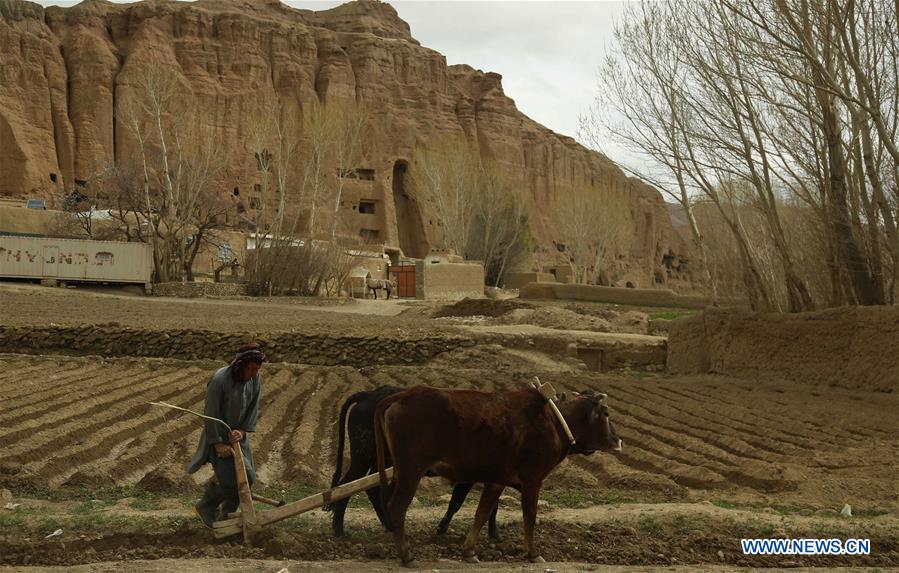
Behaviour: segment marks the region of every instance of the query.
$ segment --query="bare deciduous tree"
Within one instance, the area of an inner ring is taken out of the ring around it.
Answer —
[[[214,230],[225,224],[224,215],[228,205],[219,196],[219,180],[227,161],[215,129],[199,124],[190,107],[196,100],[184,96],[178,83],[178,72],[154,61],[141,69],[133,76],[137,79],[128,89],[119,108],[119,116],[137,145],[143,177],[143,210],[150,229],[148,233],[153,247],[156,278],[161,282],[181,279],[192,280],[192,266],[200,245]]]
[[[511,262],[516,261],[528,247],[530,238],[529,203],[520,183],[494,160],[482,157],[478,145],[464,138],[455,138],[432,148],[419,148],[415,150],[409,177],[410,191],[419,203],[429,207],[441,223],[443,246],[468,259],[483,261],[487,283],[499,285]]]
[[[627,200],[623,193],[591,187],[574,187],[564,189],[553,198],[550,213],[550,218],[562,258],[571,268],[577,283],[582,284],[596,283],[611,248],[614,244],[620,241],[631,223]]]
[[[253,153],[262,181],[261,185],[264,198],[260,211],[251,271],[248,276],[252,291],[262,295],[291,294],[314,295],[339,293],[357,260],[351,249],[341,243],[339,231],[340,209],[347,180],[355,177],[363,160],[369,125],[369,115],[362,104],[343,101],[325,104],[315,100],[305,105],[300,119],[297,112],[279,104],[259,123],[253,141]]]
[[[723,266],[703,243],[702,224],[714,227],[713,212],[733,238],[728,256],[741,261],[744,291],[754,308],[798,311],[825,305],[850,303],[875,304],[894,299],[899,266],[896,204],[884,182],[897,180],[896,126],[899,119],[897,80],[897,35],[895,10],[876,0],[719,0],[707,1],[645,2],[629,10],[617,27],[617,46],[601,76],[601,106],[583,121],[587,140],[599,141],[609,133],[619,136],[648,161],[643,177],[667,191],[690,213],[689,206],[703,200],[715,208],[690,221],[695,243],[707,256],[712,285],[731,280],[713,276]],[[799,236],[789,225],[819,221],[821,232]],[[820,278],[823,269],[828,286],[822,288]]]

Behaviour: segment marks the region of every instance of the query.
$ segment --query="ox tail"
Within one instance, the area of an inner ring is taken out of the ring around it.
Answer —
[[[389,448],[384,428],[386,411],[393,401],[391,396],[380,401],[375,411],[374,418],[374,430],[376,450],[377,466],[380,479],[380,499],[384,523],[387,529],[392,531],[394,527],[388,511],[390,491],[385,469],[385,448]]]
[[[339,422],[338,443],[336,463],[336,468],[332,478],[331,485],[332,488],[337,486],[342,476],[342,467],[345,448],[346,432],[346,419],[350,408],[358,402],[363,393],[357,393],[350,396],[344,403],[341,408],[339,415]]]
[[[331,480],[331,488],[337,487],[342,477],[342,469],[345,447],[346,425],[346,420],[349,409],[361,399],[364,392],[360,392],[352,395],[345,401],[341,408],[339,415],[339,435],[337,452],[336,457],[336,468]],[[330,504],[326,504],[322,509],[329,512],[332,509]]]

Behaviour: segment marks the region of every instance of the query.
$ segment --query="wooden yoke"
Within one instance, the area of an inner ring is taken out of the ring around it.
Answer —
[[[232,445],[237,485],[240,503],[240,509],[242,516],[243,534],[245,543],[249,546],[252,546],[252,541],[254,536],[261,528],[258,522],[253,502],[253,497],[249,486],[247,474],[241,446],[239,442],[234,442]]]
[[[559,421],[571,445],[575,445],[576,441],[568,425],[554,401],[556,397],[556,393],[554,388],[551,383],[541,384],[539,378],[535,375],[532,385],[548,403],[552,411]]]

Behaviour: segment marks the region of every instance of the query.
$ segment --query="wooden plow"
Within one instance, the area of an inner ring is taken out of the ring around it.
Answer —
[[[248,545],[252,545],[254,536],[265,526],[321,507],[328,503],[335,502],[380,485],[380,474],[373,474],[290,503],[269,499],[251,492],[248,480],[242,449],[239,443],[232,443],[233,457],[235,463],[236,479],[240,503],[238,512],[230,514],[227,519],[212,523],[215,538],[222,538],[243,533],[244,542]],[[230,434],[231,428],[222,420],[203,415],[197,412],[163,402],[151,402],[150,404],[169,408],[189,413],[199,417],[223,424]],[[253,500],[274,506],[272,509],[257,511],[253,504]],[[388,480],[393,478],[393,467],[385,469]]]
[[[251,545],[254,537],[264,526],[319,508],[329,503],[338,501],[380,485],[380,474],[371,474],[365,477],[307,497],[300,500],[269,509],[257,511],[253,505],[253,499],[269,504],[274,500],[265,500],[251,494],[241,450],[239,443],[233,445],[240,504],[239,511],[229,515],[227,519],[213,523],[213,530],[216,538],[222,538],[242,533],[245,544]],[[393,475],[393,467],[386,469],[387,478],[391,479]]]

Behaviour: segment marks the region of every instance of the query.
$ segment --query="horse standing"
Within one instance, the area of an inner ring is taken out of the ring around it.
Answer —
[[[374,279],[369,271],[365,277],[366,291],[366,299],[369,293],[376,299],[378,298],[377,291],[382,289],[385,290],[387,300],[390,299],[396,287],[395,283],[388,279]]]

